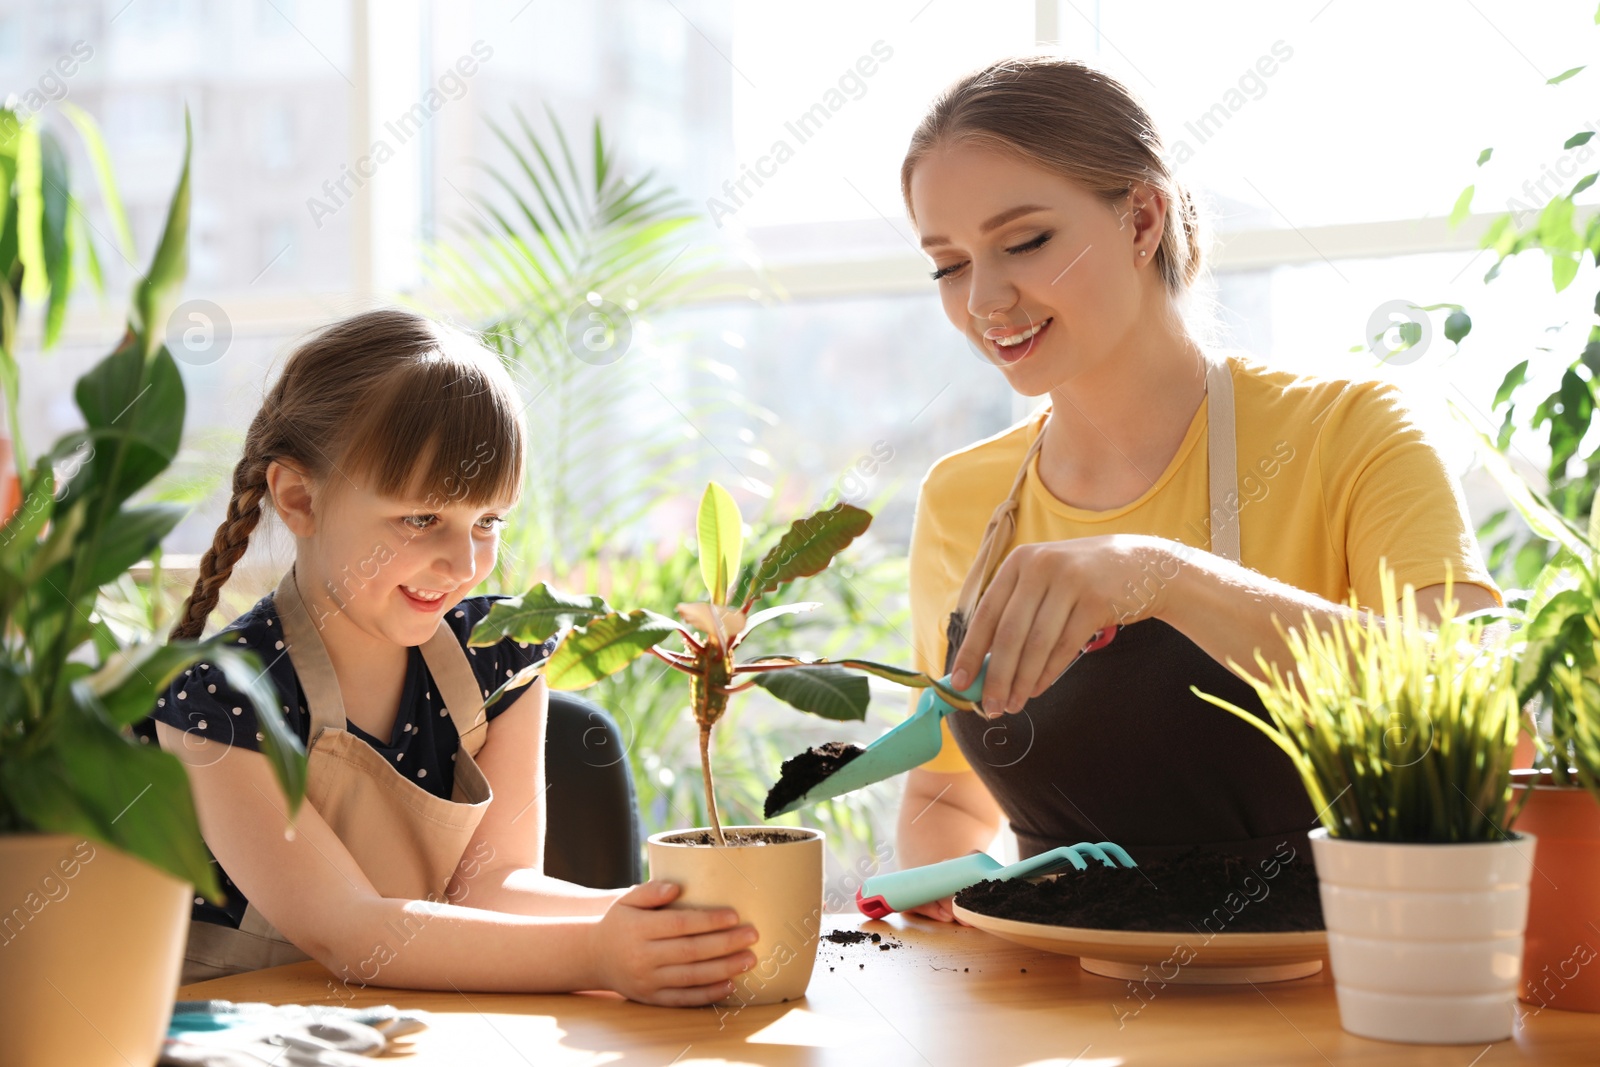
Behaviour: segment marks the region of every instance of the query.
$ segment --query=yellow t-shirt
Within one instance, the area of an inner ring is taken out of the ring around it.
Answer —
[[[1234,382],[1241,563],[1269,577],[1341,604],[1354,592],[1362,606],[1381,607],[1377,562],[1384,557],[1400,589],[1407,582],[1419,589],[1445,581],[1447,565],[1456,583],[1480,585],[1504,602],[1481,557],[1458,483],[1392,383],[1376,380],[1329,379],[1274,370],[1241,353],[1227,354]],[[919,670],[942,677],[946,651],[946,624],[989,519],[1012,485],[1017,469],[1048,414],[1048,406],[999,434],[940,458],[922,480],[910,550],[910,591],[915,661]],[[1207,405],[1201,403],[1170,465],[1140,498],[1116,509],[1092,511],[1066,505],[1051,494],[1039,480],[1036,457],[1020,490],[1015,545],[1119,533],[1151,534],[1209,551]],[[970,769],[945,723],[941,752],[923,767],[944,773]]]

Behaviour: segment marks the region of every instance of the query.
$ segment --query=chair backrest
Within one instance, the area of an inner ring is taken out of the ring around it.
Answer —
[[[549,697],[546,744],[547,811],[545,869],[547,875],[593,888],[621,888],[642,882],[642,833],[628,751],[614,718],[599,704],[568,692],[551,691]]]

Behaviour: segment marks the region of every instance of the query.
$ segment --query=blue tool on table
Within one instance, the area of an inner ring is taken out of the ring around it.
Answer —
[[[866,879],[856,895],[857,908],[872,918],[882,918],[893,912],[907,910],[951,895],[980,881],[1040,877],[1072,868],[1086,870],[1085,855],[1098,860],[1108,867],[1132,868],[1138,866],[1124,849],[1109,840],[1097,843],[1083,842],[1050,850],[1006,866],[982,851],[918,867],[874,875]]]

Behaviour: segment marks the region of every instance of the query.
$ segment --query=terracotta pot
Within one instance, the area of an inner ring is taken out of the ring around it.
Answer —
[[[1600,932],[1590,923],[1600,923],[1600,803],[1583,787],[1541,784],[1540,772],[1513,772],[1518,803],[1531,789],[1531,794],[1514,824],[1516,830],[1536,834],[1540,841],[1538,861],[1531,883],[1530,909],[1519,999],[1539,1007],[1600,1013]]]
[[[1346,1032],[1380,1040],[1447,1044],[1491,1042],[1510,1038],[1516,1024],[1515,1004],[1529,904],[1528,888],[1537,840],[1522,832],[1505,841],[1466,844],[1386,843],[1332,838],[1322,827],[1309,833],[1316,865],[1341,1023]]]
[[[192,898],[192,887],[110,846],[67,835],[21,834],[0,836],[0,959],[8,976],[5,995],[0,997],[0,1028],[4,1062],[13,1067],[122,1067],[153,1064],[158,1058],[178,987]]]
[[[683,890],[671,907],[733,907],[742,921],[754,924],[759,937],[751,949],[758,959],[755,966],[734,980],[736,992],[718,1003],[736,1006],[776,1003],[804,996],[815,964],[823,915],[823,833],[814,829],[765,826],[723,827],[724,836],[745,833],[783,836],[782,843],[703,845],[691,843],[710,829],[660,832],[647,838],[650,878],[676,882]]]

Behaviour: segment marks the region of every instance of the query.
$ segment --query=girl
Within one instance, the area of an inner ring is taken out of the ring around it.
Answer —
[[[1352,589],[1363,606],[1379,606],[1379,561],[1416,588],[1419,609],[1437,620],[1446,578],[1453,573],[1455,610],[1471,611],[1504,603],[1480,558],[1457,483],[1391,384],[1293,375],[1238,354],[1208,351],[1188,333],[1178,307],[1201,270],[1195,203],[1174,177],[1150,116],[1121,83],[1076,61],[1039,57],[1001,61],[960,81],[939,97],[914,133],[902,169],[902,192],[949,319],[1020,394],[1049,400],[1020,424],[940,459],[922,482],[914,524],[910,594],[918,666],[967,686],[988,654],[981,713],[947,716],[943,751],[909,776],[899,828],[900,861],[909,867],[988,847],[1005,815],[1025,857],[1062,844],[1112,839],[1142,862],[1201,844],[1248,856],[1304,847],[1317,818],[1289,761],[1260,732],[1193,695],[1191,685],[1267,716],[1253,689],[1224,665],[1230,660],[1255,671],[1255,652],[1287,669],[1290,656],[1274,625],[1343,616]],[[953,917],[948,898],[919,910],[942,921]]]
[[[275,590],[222,632],[265,662],[286,719],[308,750],[307,801],[293,819],[264,755],[252,705],[203,662],[173,683],[142,730],[187,763],[203,834],[221,870],[228,901],[218,908],[196,898],[186,959],[185,982],[311,957],[345,979],[397,987],[515,991],[615,990],[632,999],[664,1005],[704,1005],[733,991],[730,978],[754,964],[755,931],[729,910],[666,910],[678,887],[653,881],[624,890],[592,890],[544,876],[543,757],[547,693],[541,679],[480,711],[484,698],[516,670],[548,652],[506,641],[492,648],[464,648],[471,630],[498,597],[466,595],[494,569],[500,527],[521,485],[525,426],[515,389],[497,357],[472,338],[405,311],[379,310],[337,322],[296,349],[249,427],[227,511],[172,637],[197,638],[262,515],[275,512],[295,537],[296,559]]]

